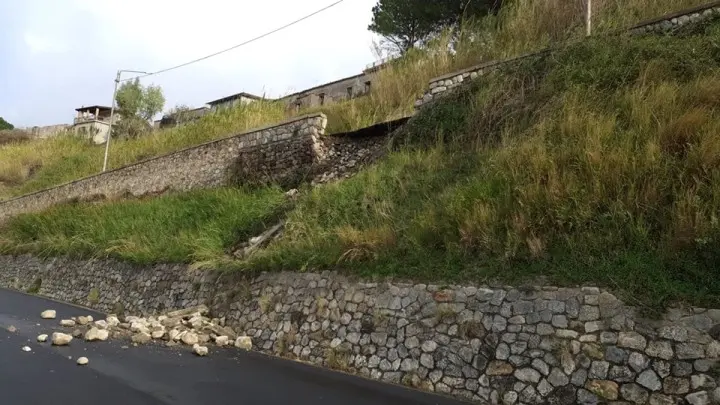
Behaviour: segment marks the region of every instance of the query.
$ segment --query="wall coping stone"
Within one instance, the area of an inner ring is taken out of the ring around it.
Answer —
[[[446,74],[430,79],[429,83],[433,83],[444,80],[450,79],[459,75],[483,69],[497,66],[523,59],[541,55],[549,52],[554,48],[548,48],[543,50],[524,54],[514,57],[508,59],[496,60],[485,62],[460,70]]]
[[[295,117],[276,123],[254,128],[237,134],[224,137],[187,147],[162,155],[152,157],[135,162],[131,164],[84,177],[26,194],[0,201],[0,207],[8,203],[35,195],[47,192],[51,190],[71,185],[91,179],[129,168],[142,165],[153,161],[163,159],[174,155],[178,155],[191,150],[222,142],[232,138],[238,138],[246,135],[280,127],[294,123],[316,118],[328,119],[324,113],[311,113]]]
[[[667,14],[663,16],[643,21],[629,28],[629,30],[632,30],[655,24],[664,21],[690,14],[692,14],[716,7],[720,5],[720,0],[715,0],[711,2],[701,5],[678,11]]]

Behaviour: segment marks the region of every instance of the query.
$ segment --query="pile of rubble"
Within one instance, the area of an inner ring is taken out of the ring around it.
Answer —
[[[115,315],[109,315],[104,319],[95,321],[92,316],[82,316],[60,320],[60,326],[67,328],[76,328],[70,333],[54,332],[51,337],[51,344],[59,346],[69,345],[74,338],[82,338],[86,341],[104,341],[110,338],[128,338],[136,345],[144,344],[154,341],[164,341],[166,346],[174,346],[183,344],[192,347],[194,353],[200,356],[206,356],[209,351],[207,345],[211,341],[218,347],[233,345],[244,350],[249,350],[253,347],[251,338],[246,336],[239,336],[230,328],[225,325],[225,319],[210,318],[206,316],[209,311],[207,307],[205,305],[174,311],[156,317],[152,316],[146,318],[134,316],[119,317]],[[41,313],[42,319],[56,319],[56,310],[47,310]],[[38,342],[46,342],[49,336],[44,334],[37,337]]]

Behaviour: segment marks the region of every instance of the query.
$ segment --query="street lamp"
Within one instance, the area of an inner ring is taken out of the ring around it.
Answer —
[[[107,136],[104,159],[103,167],[102,171],[105,172],[107,168],[108,157],[110,141],[113,124],[114,113],[115,107],[115,100],[118,87],[122,73],[126,72],[130,73],[147,74],[147,72],[130,70],[118,70],[115,80],[114,92],[113,92],[111,108],[110,121]]]

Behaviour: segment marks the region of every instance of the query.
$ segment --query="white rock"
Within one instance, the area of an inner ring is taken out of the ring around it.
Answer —
[[[40,316],[44,319],[55,319],[56,317],[56,311],[54,310],[46,310],[42,312]]]
[[[198,343],[199,339],[198,340],[198,335],[192,332],[187,332],[182,335],[181,339],[184,344],[192,346]]]
[[[193,329],[198,329],[202,327],[204,322],[202,321],[204,321],[202,317],[198,315],[192,317],[189,321],[189,322]]]
[[[21,349],[26,352],[30,352],[32,350],[29,346],[25,346]]]
[[[177,341],[179,338],[180,332],[176,329],[171,329],[168,333],[169,340],[172,341]]]
[[[95,340],[103,341],[107,340],[109,336],[109,332],[107,330],[103,329],[99,329],[95,327],[93,327],[87,331],[85,335],[85,340],[88,341],[97,341]]]
[[[131,323],[131,327],[130,328],[131,332],[136,333],[148,333],[149,331],[147,325],[142,322],[136,321]]]
[[[241,336],[236,339],[235,343],[235,347],[246,350],[251,350],[252,348],[252,341],[251,337],[245,336]]]
[[[80,325],[86,325],[94,321],[92,316],[79,316],[77,319],[77,323]]]
[[[105,320],[99,320],[94,322],[95,326],[100,329],[108,329],[108,322]]]
[[[64,327],[73,327],[77,324],[76,323],[74,320],[70,319],[65,319],[67,320],[62,320],[60,321],[60,325]]]
[[[67,345],[71,342],[73,338],[71,335],[63,333],[58,332],[54,332],[52,335],[52,344],[58,346],[62,346]]]
[[[89,362],[88,358],[84,357],[81,357],[77,359],[77,364],[80,365],[87,365]]]
[[[106,321],[108,325],[108,326],[113,327],[119,325],[120,323],[119,319],[115,316],[111,315],[106,318]]]
[[[37,341],[40,342],[46,342],[48,337],[48,335],[46,334],[42,334],[37,336]]]
[[[685,398],[687,402],[692,405],[710,405],[710,396],[707,391],[699,391],[699,392],[688,394]]]
[[[160,339],[165,335],[165,331],[163,330],[155,330],[151,332],[151,337],[154,339]]]
[[[228,336],[218,336],[215,340],[216,345],[222,347],[222,346],[226,346],[228,344],[229,340]]]
[[[134,335],[133,335],[131,339],[133,343],[139,344],[143,344],[148,343],[151,339],[151,335],[150,335],[146,332],[139,332]]]
[[[206,356],[208,353],[208,348],[204,346],[201,346],[197,343],[193,345],[193,352],[199,356]]]

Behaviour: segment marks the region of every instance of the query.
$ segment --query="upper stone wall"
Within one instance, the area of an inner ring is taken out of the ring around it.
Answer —
[[[542,51],[528,54],[506,60],[486,62],[478,65],[431,79],[427,91],[415,103],[416,109],[444,95],[449,91],[467,81],[475,79],[497,69],[513,64],[528,58],[537,57],[549,52],[549,48]],[[707,4],[667,15],[662,17],[640,23],[629,29],[631,34],[657,33],[666,33],[683,26],[705,20],[714,16],[720,16],[720,1],[714,1]]]
[[[238,182],[286,181],[309,169],[319,160],[323,159],[325,151],[319,138],[324,134],[327,120],[323,114],[314,114],[296,118],[282,123],[199,145],[166,155],[150,159],[117,169],[9,200],[0,202],[0,222],[20,213],[39,212],[59,203],[100,199],[111,199],[130,195],[137,196],[162,193],[169,190],[184,191],[195,189],[217,187]]]
[[[720,310],[697,308],[672,308],[650,320],[641,316],[636,308],[626,305],[610,292],[593,287],[563,288],[548,287],[524,288],[496,285],[442,285],[354,280],[333,272],[264,274],[252,279],[243,279],[242,273],[230,273],[191,271],[187,265],[160,265],[141,267],[109,260],[38,259],[30,256],[0,256],[0,286],[25,290],[109,312],[125,312],[129,315],[152,315],[203,303],[211,309],[212,317],[221,318],[238,333],[251,336],[256,350],[269,354],[293,358],[391,383],[398,383],[484,404],[597,404],[706,405],[720,401]]]

